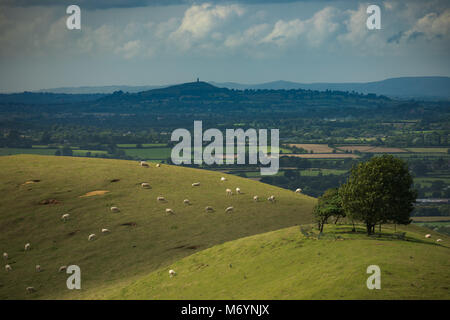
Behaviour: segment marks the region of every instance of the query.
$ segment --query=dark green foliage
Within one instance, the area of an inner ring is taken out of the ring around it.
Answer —
[[[326,191],[322,196],[318,198],[318,202],[313,211],[314,216],[319,229],[322,233],[324,225],[328,222],[328,219],[334,216],[336,222],[341,217],[346,216],[342,207],[342,201],[341,197],[337,188],[333,188]]]

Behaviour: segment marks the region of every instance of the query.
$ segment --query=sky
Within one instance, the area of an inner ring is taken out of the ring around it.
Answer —
[[[406,1],[391,0],[368,2],[349,0],[345,1],[303,0],[266,1],[262,0],[210,1],[170,0],[102,0],[98,1],[86,0],[0,0],[0,92],[17,92],[71,86],[137,85],[162,85],[194,81],[198,76],[201,80],[220,82],[259,83],[280,80],[308,83],[317,82],[365,82],[403,76],[450,76],[450,0]],[[72,3],[81,8],[81,30],[69,30],[66,26],[68,15],[65,10]],[[381,10],[381,30],[369,30],[366,25],[368,5],[378,5]]]

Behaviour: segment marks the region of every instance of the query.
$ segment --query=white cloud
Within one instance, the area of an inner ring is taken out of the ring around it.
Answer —
[[[125,59],[130,59],[138,55],[142,46],[141,41],[139,40],[132,40],[134,41],[129,41],[125,43],[121,46],[117,48],[116,48],[115,52],[118,54],[122,55]]]

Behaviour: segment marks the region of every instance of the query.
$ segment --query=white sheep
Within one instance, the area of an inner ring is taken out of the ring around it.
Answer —
[[[31,249],[31,244],[30,243],[26,243],[24,247],[24,250],[27,251]]]
[[[193,186],[199,186],[200,184],[200,182],[196,182],[191,185]]]
[[[274,201],[275,203],[275,196],[274,195],[270,195],[272,196],[268,197],[268,200],[273,203]]]
[[[226,208],[225,212],[228,213],[233,211],[234,209],[232,206],[227,208]]]
[[[149,167],[149,165],[144,161],[140,161],[140,166],[145,167]]]
[[[253,198],[254,201],[257,202],[258,202],[259,198],[256,194]]]
[[[228,180],[224,177],[221,177],[221,181],[226,181]]]
[[[110,231],[110,230],[106,228],[102,228],[101,231],[103,233],[109,233]]]
[[[35,270],[36,268],[36,272],[41,272],[41,266],[40,265],[36,265]]]
[[[171,269],[170,271],[169,269],[169,273],[170,277],[172,277],[176,275],[176,272],[175,271]]]
[[[190,205],[190,201],[188,199],[184,199],[183,202],[184,204],[189,205]]]
[[[161,166],[158,162],[156,165],[156,167],[160,167]]]
[[[236,188],[236,193],[238,194],[242,193],[241,192],[240,188]]]
[[[96,236],[95,234],[90,234],[88,237],[88,241],[90,241],[95,240]]]
[[[12,267],[8,264],[4,266],[6,267],[5,268],[6,272],[12,271]]]
[[[427,234],[426,233],[425,238],[431,238],[431,234]]]
[[[67,266],[63,265],[65,266],[61,266],[58,271],[58,272],[62,272],[67,270]]]
[[[302,191],[302,189],[301,188],[297,188],[295,191],[295,193],[301,193]]]
[[[8,258],[8,253],[4,252],[3,255],[4,260],[7,260]]]
[[[69,219],[70,215],[66,213],[67,214],[63,214],[61,218],[64,222]]]
[[[210,206],[206,206],[205,209],[206,212],[211,212],[215,210]]]
[[[26,290],[28,293],[32,293],[36,291],[34,287],[27,287]]]
[[[150,188],[150,184],[148,183],[141,183],[141,187],[146,188]]]
[[[111,212],[118,213],[116,212],[120,212],[120,209],[117,207],[114,206],[110,208]]]
[[[437,239],[436,242],[442,242],[444,240],[440,239]]]
[[[168,208],[164,211],[168,214],[174,214],[174,211],[172,209]]]
[[[226,194],[228,195],[232,195],[232,190],[230,189],[226,189]]]
[[[165,198],[162,196],[158,196],[157,199],[157,201],[165,201]]]

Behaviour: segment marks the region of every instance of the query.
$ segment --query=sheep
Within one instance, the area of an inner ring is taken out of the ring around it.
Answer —
[[[268,197],[268,200],[273,203],[275,202],[275,196],[274,195],[270,195],[272,196]]]
[[[228,180],[224,177],[221,177],[221,181],[226,181]]]
[[[36,291],[34,287],[27,287],[26,289],[27,293],[32,293]]]
[[[227,208],[226,208],[225,212],[228,213],[233,211],[234,209],[232,206]]]
[[[158,162],[156,165],[156,167],[160,167],[161,166]]]
[[[169,269],[169,273],[170,277],[172,277],[176,275],[176,272],[175,271],[171,269],[170,271]]]
[[[12,267],[8,264],[4,266],[6,267],[5,268],[6,272],[12,271]]]
[[[258,202],[259,198],[256,194],[253,198],[254,201],[257,202]]]
[[[58,272],[62,273],[60,272],[63,272],[67,270],[67,266],[64,265],[60,267],[58,271]]]
[[[110,208],[111,212],[118,213],[116,212],[120,212],[119,208],[114,206]]]
[[[199,186],[200,184],[200,182],[196,182],[191,185],[193,186]]]
[[[24,247],[24,250],[27,251],[31,249],[31,247],[30,243],[26,243]]]
[[[5,260],[9,259],[8,258],[8,255],[5,251],[3,254],[4,261]]]
[[[189,205],[190,205],[190,201],[188,199],[184,199],[183,202],[184,204]]]
[[[140,166],[145,167],[149,167],[149,165],[144,161],[140,161]]]
[[[90,241],[95,240],[96,236],[95,234],[90,234],[88,237],[88,241]]]
[[[302,189],[301,188],[297,188],[295,191],[295,193],[301,193],[302,191]]]
[[[168,208],[164,211],[168,214],[174,214],[174,211],[172,209]]]
[[[238,194],[242,193],[241,192],[240,188],[236,188],[236,193]]]
[[[431,238],[431,234],[427,234],[426,233],[425,238]]]
[[[146,182],[142,183],[141,182],[141,187],[144,188],[150,188],[150,184],[148,183],[144,183]]]
[[[102,233],[108,233],[111,231],[109,229],[103,228],[101,230]]]
[[[165,201],[165,198],[162,196],[158,196],[157,199],[157,201]]]
[[[61,218],[64,222],[68,219],[69,219],[69,217],[70,215],[66,213],[67,214],[63,214]]]
[[[215,210],[210,206],[206,206],[205,209],[206,212],[212,212]]]
[[[36,265],[35,269],[37,273],[38,272],[41,272],[41,266],[40,265]]]
[[[444,240],[440,239],[437,239],[436,242],[442,242]]]
[[[226,194],[228,195],[232,195],[232,193],[231,189],[226,189]]]

